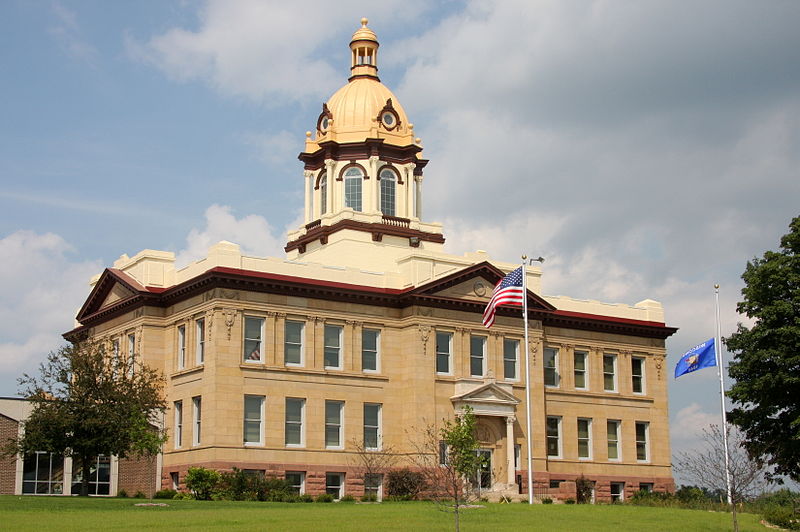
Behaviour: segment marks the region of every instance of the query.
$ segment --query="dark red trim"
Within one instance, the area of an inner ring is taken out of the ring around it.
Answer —
[[[445,239],[441,233],[430,233],[389,223],[369,223],[346,219],[329,226],[319,225],[307,231],[305,235],[287,243],[284,249],[287,252],[297,249],[300,253],[304,253],[307,245],[319,240],[325,245],[329,236],[343,230],[353,230],[373,234],[373,241],[379,233],[381,239],[383,235],[395,236],[409,239],[409,245],[413,246],[410,239],[417,238],[421,241],[444,243]],[[402,220],[396,217],[383,217],[390,221],[394,219]]]

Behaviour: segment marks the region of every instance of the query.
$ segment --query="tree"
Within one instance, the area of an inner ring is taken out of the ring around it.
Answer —
[[[722,428],[718,425],[711,425],[703,430],[702,447],[690,452],[680,452],[673,458],[673,468],[687,479],[712,492],[720,493],[724,498],[727,491]],[[766,469],[756,461],[750,458],[743,446],[745,441],[741,432],[728,426],[729,458],[729,469],[731,481],[732,498],[734,503],[740,503],[755,498],[763,493],[767,484]]]
[[[781,252],[767,251],[762,258],[755,258],[749,262],[742,276],[746,286],[742,289],[743,300],[737,306],[738,311],[754,321],[751,328],[739,324],[737,330],[724,341],[735,357],[729,367],[729,374],[735,381],[728,394],[736,406],[729,414],[729,420],[744,432],[746,449],[755,460],[774,466],[775,475],[785,474],[796,481],[800,481],[800,217],[795,217],[790,224],[791,232],[783,236],[780,243]]]
[[[83,340],[49,353],[47,360],[40,365],[38,376],[24,375],[19,381],[23,394],[32,404],[32,413],[24,423],[24,434],[13,443],[13,450],[23,455],[39,451],[57,453],[76,458],[81,467],[81,495],[88,495],[91,460],[101,454],[115,455],[121,458],[132,456],[151,456],[158,453],[165,438],[164,430],[155,427],[155,416],[166,407],[162,392],[164,379],[153,369],[127,358],[107,354],[102,344]]]
[[[474,434],[476,419],[471,407],[466,406],[463,411],[452,420],[445,420],[442,428],[438,432],[431,425],[422,431],[420,440],[413,442],[416,452],[411,459],[422,473],[431,496],[440,504],[440,508],[454,511],[455,530],[460,531],[460,509],[476,497],[474,482],[479,472],[482,460],[478,453],[478,441]]]
[[[365,494],[365,499],[370,499],[371,495],[367,493],[368,480],[374,480],[379,476],[384,476],[398,463],[398,455],[392,446],[384,444],[380,449],[368,449],[364,443],[363,439],[353,438],[350,443],[354,448],[356,452],[351,456],[350,460],[355,470],[359,472],[364,480]]]

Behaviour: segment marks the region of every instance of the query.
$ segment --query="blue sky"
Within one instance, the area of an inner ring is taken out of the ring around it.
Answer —
[[[16,394],[16,376],[31,370],[58,342],[87,293],[87,279],[122,255],[149,248],[175,251],[184,262],[200,255],[209,244],[224,238],[241,244],[248,253],[277,256],[302,207],[302,168],[297,159],[306,130],[312,129],[323,101],[347,80],[349,61],[347,43],[363,15],[380,37],[380,76],[402,102],[426,148],[425,219],[443,222],[450,252],[485,249],[498,260],[513,261],[522,253],[545,256],[543,293],[630,304],[649,297],[664,302],[668,324],[682,328],[668,343],[670,367],[685,350],[713,335],[713,283],[721,283],[723,334],[729,334],[741,318],[735,313],[745,261],[777,246],[800,202],[800,3],[705,0],[688,6],[677,2],[453,1],[389,0],[367,6],[360,2],[154,1],[138,2],[6,0],[0,10],[0,395]],[[718,395],[713,369],[671,382],[673,447],[690,447],[703,425],[716,420]]]

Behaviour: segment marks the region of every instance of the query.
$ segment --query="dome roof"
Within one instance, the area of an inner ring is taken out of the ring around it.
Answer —
[[[356,41],[365,40],[373,41],[377,43],[377,37],[375,33],[371,29],[367,27],[368,22],[368,18],[362,18],[361,21],[362,26],[352,35],[351,43]]]

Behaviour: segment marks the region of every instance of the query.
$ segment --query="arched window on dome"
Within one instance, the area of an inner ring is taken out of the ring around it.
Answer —
[[[380,202],[381,212],[385,215],[392,216],[396,216],[396,188],[397,178],[395,172],[389,168],[383,168],[379,174],[380,180]]]
[[[363,174],[362,170],[359,168],[354,166],[346,170],[344,174],[345,202],[345,207],[353,209],[355,211],[362,211],[362,196]]]
[[[318,185],[320,192],[320,215],[324,215],[327,211],[327,177],[326,172],[322,172],[319,178]]]

